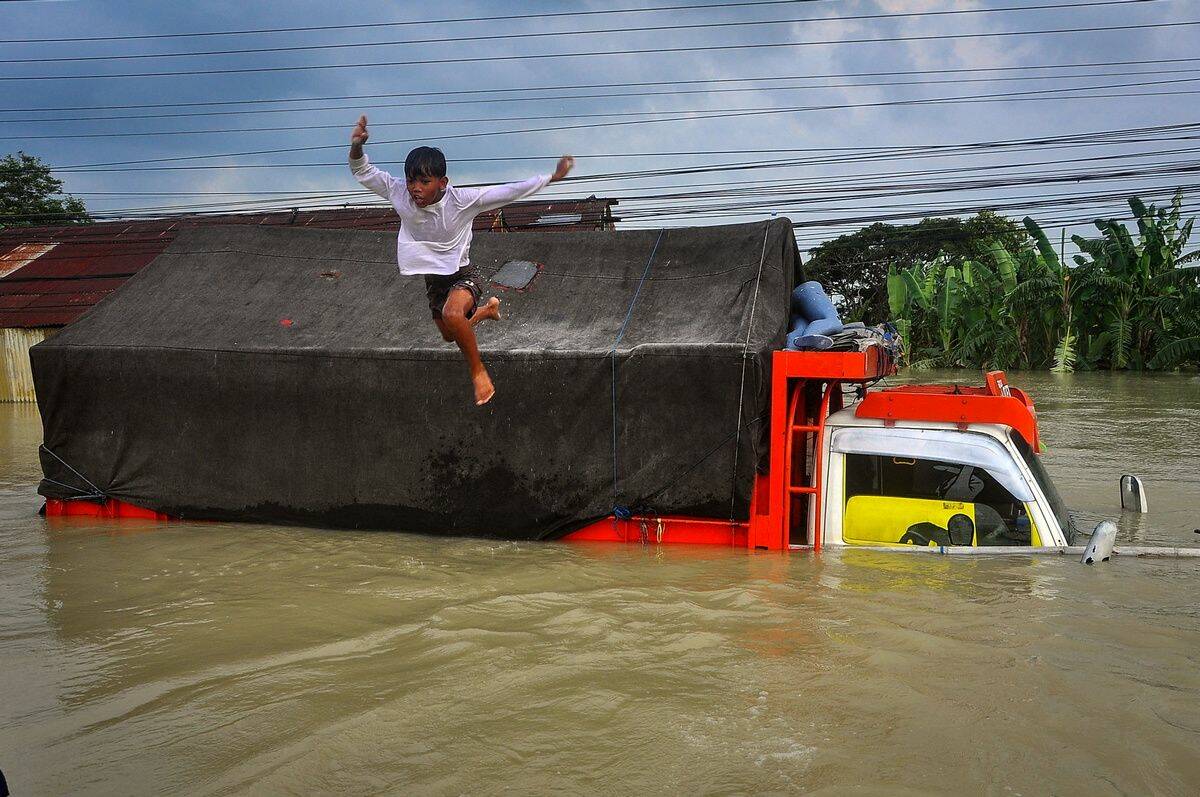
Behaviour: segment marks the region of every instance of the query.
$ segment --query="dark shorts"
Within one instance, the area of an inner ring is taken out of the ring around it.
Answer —
[[[477,276],[472,268],[466,267],[451,275],[426,275],[425,279],[427,296],[433,319],[441,319],[443,307],[451,291],[457,289],[467,290],[471,295],[472,300],[471,305],[466,314],[469,319],[476,310],[481,294]]]

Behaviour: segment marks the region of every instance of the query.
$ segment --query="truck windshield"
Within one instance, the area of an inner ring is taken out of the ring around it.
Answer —
[[[1068,510],[1039,458],[1025,440],[1015,433],[1012,437],[1022,457],[1030,469],[1045,496],[1050,503],[1052,511],[1064,533],[1068,545],[1073,545],[1075,538],[1075,529]]]

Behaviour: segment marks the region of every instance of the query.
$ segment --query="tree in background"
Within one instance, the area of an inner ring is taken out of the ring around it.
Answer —
[[[993,246],[998,245],[1014,255],[1029,244],[1027,233],[1021,226],[991,211],[986,210],[969,219],[932,217],[910,225],[894,225],[877,223],[858,231],[823,243],[810,251],[806,267],[809,278],[821,281],[829,293],[842,296],[839,308],[844,320],[864,320],[870,324],[891,320],[888,304],[887,277],[889,268],[902,269],[941,258],[949,265],[959,269],[965,261],[986,259],[992,256]]]
[[[1080,318],[1086,348],[1080,352],[1090,363],[1105,364],[1114,369],[1175,367],[1200,355],[1200,269],[1180,267],[1197,259],[1198,252],[1184,253],[1196,219],[1181,220],[1183,193],[1178,190],[1169,208],[1148,207],[1138,198],[1129,199],[1139,233],[1136,241],[1122,222],[1110,219],[1095,222],[1102,236],[1097,239],[1072,238],[1083,254],[1075,256],[1078,270],[1091,270],[1102,277],[1091,280],[1080,296],[1088,314]]]
[[[91,219],[82,201],[72,196],[61,196],[63,183],[52,175],[50,168],[37,158],[19,151],[16,155],[6,155],[0,162],[0,228],[37,226],[61,224],[91,223]]]

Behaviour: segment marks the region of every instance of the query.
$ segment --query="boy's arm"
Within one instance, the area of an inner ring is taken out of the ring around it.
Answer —
[[[574,165],[574,159],[569,156],[565,156],[559,160],[554,174],[533,177],[523,181],[489,187],[481,190],[476,203],[476,212],[484,212],[495,209],[535,194],[550,183],[563,179]]]
[[[349,166],[356,179],[365,187],[385,199],[390,199],[395,178],[391,175],[370,164],[363,147],[369,137],[367,129],[367,117],[362,115],[351,134],[351,145],[349,155]]]

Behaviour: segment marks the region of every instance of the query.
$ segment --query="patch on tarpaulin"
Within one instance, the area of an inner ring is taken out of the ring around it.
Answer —
[[[521,290],[526,290],[543,268],[541,264],[525,260],[510,260],[503,264],[491,278],[491,283],[502,288]]]

